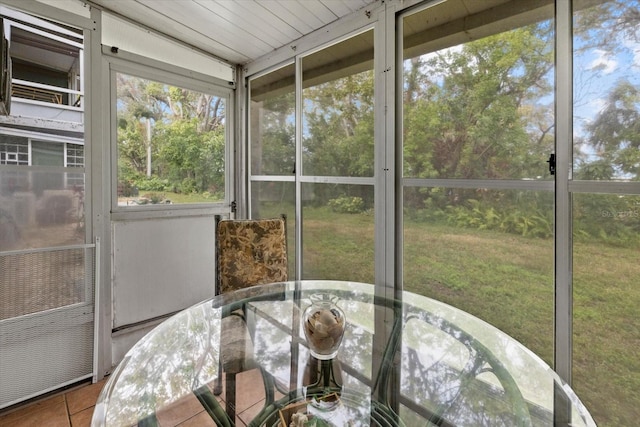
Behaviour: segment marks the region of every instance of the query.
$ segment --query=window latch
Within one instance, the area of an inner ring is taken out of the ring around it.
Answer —
[[[548,164],[549,162],[549,171],[551,175],[555,175],[556,165],[556,157],[554,153],[551,153],[547,162]]]

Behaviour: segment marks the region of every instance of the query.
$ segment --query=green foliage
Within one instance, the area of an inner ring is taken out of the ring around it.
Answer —
[[[204,133],[197,130],[198,122],[194,119],[188,121],[182,120],[174,121],[169,124],[159,124],[156,129],[155,141],[159,148],[158,150],[160,166],[164,168],[164,173],[177,189],[183,192],[188,192],[216,191],[224,187],[224,133],[216,130]]]
[[[551,238],[554,233],[554,222],[552,206],[553,193],[519,192],[512,192],[489,194],[479,192],[475,193],[476,198],[468,198],[462,190],[458,194],[442,197],[447,191],[441,188],[423,188],[409,192],[414,203],[420,196],[423,204],[405,205],[405,215],[413,221],[454,225],[456,227],[498,231],[533,238]],[[605,243],[616,246],[636,247],[640,245],[637,236],[640,231],[640,204],[637,196],[611,195],[575,194],[573,200],[572,210],[574,238],[580,241]]]
[[[596,241],[618,246],[633,247],[640,245],[637,236],[640,231],[640,207],[637,196],[611,195],[589,195],[575,195],[573,201],[574,237],[582,241]]]
[[[483,229],[497,229],[500,224],[500,216],[493,207],[489,206],[483,205],[477,200],[470,199],[467,206],[453,206],[447,207],[450,213],[449,217],[449,221],[454,223],[459,226]]]
[[[224,102],[221,98],[118,73],[118,177],[120,185],[130,193],[129,189],[137,188],[142,191],[171,191],[175,193],[207,193],[211,195],[224,194],[225,182],[225,130],[223,125],[225,120]],[[151,166],[148,170],[149,159]]]
[[[197,193],[198,191],[198,186],[196,180],[193,178],[187,177],[183,179],[178,188],[179,192],[188,194],[191,193]]]
[[[518,209],[512,211],[504,214],[503,218],[500,225],[500,229],[508,233],[518,234],[524,237],[529,237],[548,238],[552,237],[554,232],[553,221],[550,211],[546,213],[539,211],[526,211]]]
[[[373,81],[374,73],[370,70],[305,89],[303,93],[305,109],[303,114],[305,127],[309,130],[303,141],[303,158],[305,174],[332,176],[373,176],[374,154],[373,146],[374,142]]]
[[[525,210],[513,205],[508,207],[497,208],[491,203],[468,199],[465,204],[447,207],[447,217],[449,222],[459,227],[474,228],[481,230],[495,230],[527,237],[548,238],[553,236],[553,222],[550,211],[546,213],[539,209]]]
[[[577,179],[612,179],[620,177],[631,177],[637,181],[640,170],[640,112],[637,108],[640,104],[640,91],[637,87],[626,81],[620,81],[609,94],[604,107],[595,118],[596,119],[585,127],[588,133],[585,142],[592,147],[599,159],[581,165],[576,174]]]
[[[295,162],[295,101],[294,91],[270,98],[264,101],[259,118],[260,122],[260,138],[252,138],[254,153],[260,152],[260,156],[255,156],[251,171],[255,174],[261,174],[266,173],[284,175],[288,175],[293,173]],[[257,121],[259,117],[251,117]]]
[[[333,212],[342,213],[348,213],[350,214],[361,213],[365,211],[365,204],[362,198],[358,197],[353,197],[343,196],[338,198],[329,200],[327,204]]]
[[[171,190],[169,181],[166,179],[161,179],[156,176],[149,177],[145,176],[142,176],[132,180],[134,187],[141,191],[167,191]]]
[[[404,113],[404,169],[407,176],[423,178],[476,178],[505,179],[536,177],[545,173],[540,166],[543,156],[553,148],[553,138],[546,130],[553,127],[553,115],[545,113],[549,108],[540,99],[551,93],[553,58],[552,28],[548,21],[465,43],[461,49],[446,49],[434,55],[411,59],[405,63],[406,71]]]

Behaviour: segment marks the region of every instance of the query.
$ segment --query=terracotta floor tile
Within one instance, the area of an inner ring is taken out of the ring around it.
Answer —
[[[24,411],[22,416],[7,422],[7,420],[2,420],[2,427],[9,427],[43,426],[52,427],[70,427],[69,418],[64,400],[59,404],[52,404],[33,409],[34,410]]]
[[[0,426],[5,427],[86,427],[90,426],[95,404],[106,381],[105,379],[95,384],[88,384],[58,395],[19,407],[0,416]],[[164,409],[158,413],[157,417],[160,427],[173,427],[214,426],[215,424],[196,397],[191,394],[181,399],[169,408]],[[237,377],[238,387],[249,392],[244,392],[237,396],[237,404],[236,425],[240,427],[244,426],[262,409],[264,402],[264,389],[262,375],[258,369],[240,373]],[[223,398],[224,394],[215,397],[224,410],[226,405]]]
[[[106,378],[94,384],[90,384],[66,393],[65,395],[70,415],[75,414],[88,408],[95,405],[98,397],[106,381]]]
[[[236,376],[236,386],[237,390],[243,390],[243,393],[236,395],[236,413],[239,414],[261,401],[265,399],[264,385],[262,375],[259,369],[253,369],[253,370],[242,372]]]
[[[245,424],[247,424],[257,416],[264,407],[265,400],[263,399],[242,412],[237,417]]]
[[[212,420],[206,411],[204,411],[191,418],[179,424],[178,423],[178,427],[215,427],[216,423]]]
[[[164,408],[157,413],[157,418],[161,427],[172,427],[193,417],[204,410],[204,409],[193,393],[180,399],[170,406],[171,407]]]
[[[75,414],[70,415],[71,427],[90,427],[93,414],[94,410],[94,406],[83,410]]]
[[[61,406],[65,406],[65,401],[63,395],[58,395],[43,400],[28,404],[24,406],[0,416],[0,425],[4,426],[7,423],[13,422],[16,419],[24,417],[32,412],[39,411],[48,406],[55,405]]]

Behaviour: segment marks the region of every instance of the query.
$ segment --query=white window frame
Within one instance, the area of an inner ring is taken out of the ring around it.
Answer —
[[[234,161],[233,163],[234,117],[235,111],[233,89],[223,86],[220,80],[214,78],[133,54],[124,52],[107,52],[103,50],[108,68],[104,74],[110,76],[105,81],[109,95],[105,100],[105,110],[110,111],[109,128],[109,134],[111,158],[111,210],[113,214],[112,218],[116,220],[121,219],[164,217],[168,215],[177,216],[185,216],[208,215],[222,213],[228,213],[231,202],[234,198],[233,193]],[[173,204],[130,206],[119,206],[117,193],[118,171],[117,136],[116,77],[118,73],[126,74],[220,97],[225,100],[225,194],[223,200],[209,203]],[[125,60],[118,57],[124,53]]]

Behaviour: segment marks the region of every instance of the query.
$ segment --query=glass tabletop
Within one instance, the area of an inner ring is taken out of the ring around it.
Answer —
[[[280,283],[254,287],[207,300],[177,314],[156,327],[131,349],[109,378],[95,406],[92,426],[160,425],[157,415],[183,402],[186,397],[196,397],[214,425],[234,425],[236,418],[228,416],[229,405],[217,391],[221,377],[226,379],[225,388],[234,387],[238,397],[253,390],[257,384],[236,381],[224,372],[236,369],[231,359],[238,358],[237,343],[243,342],[242,367],[259,370],[265,397],[246,423],[253,426],[449,426],[595,426],[594,421],[569,386],[543,361],[522,345],[499,330],[467,313],[432,299],[406,292],[397,299],[385,297],[379,288],[363,283],[315,280]],[[337,309],[326,312],[331,325],[336,325],[332,314],[344,316],[344,333],[335,356],[328,358],[309,349],[313,338],[304,332],[311,320],[308,315],[312,297],[318,294],[330,295],[337,300]]]

